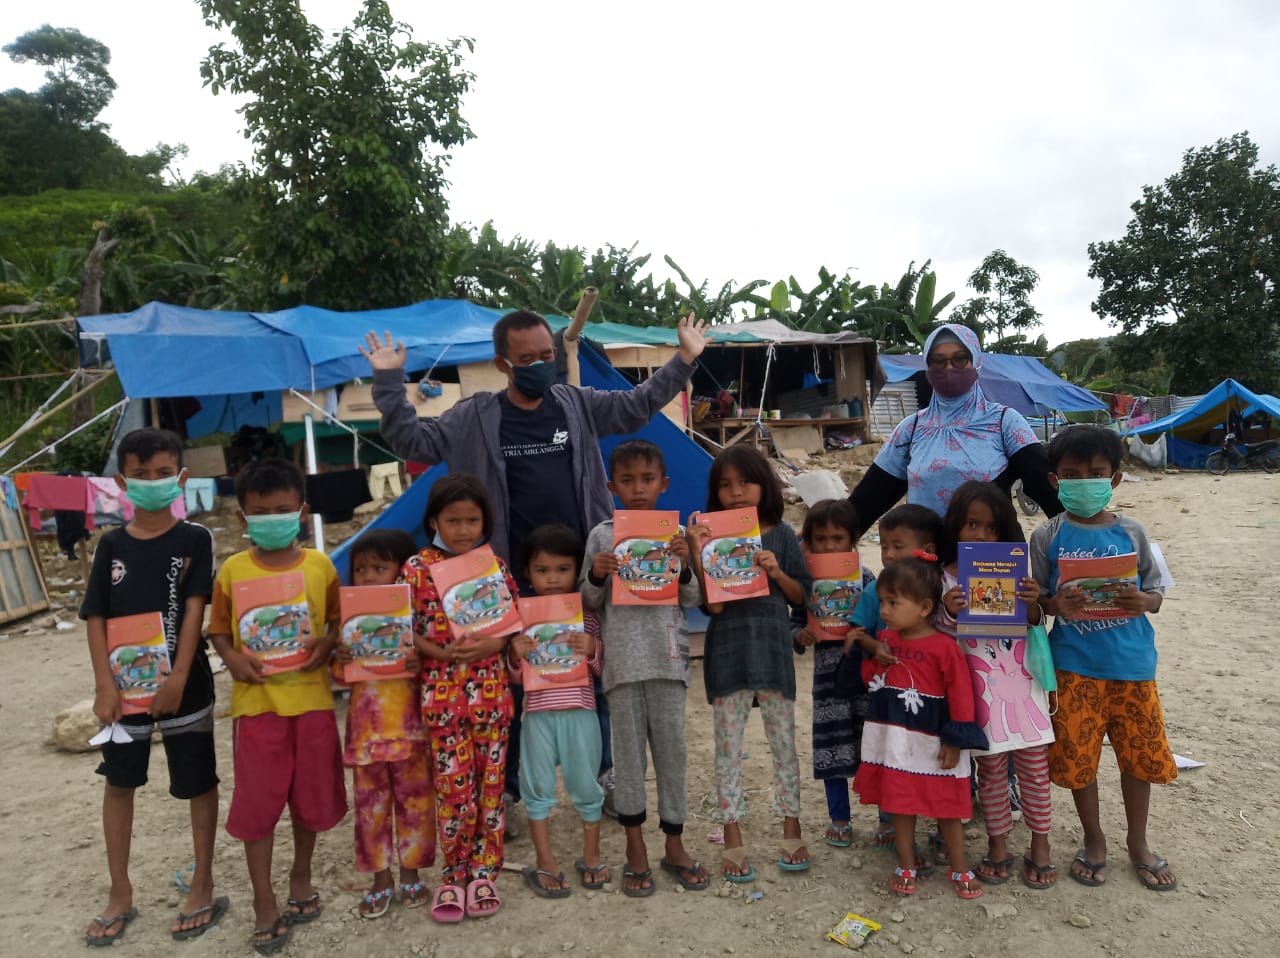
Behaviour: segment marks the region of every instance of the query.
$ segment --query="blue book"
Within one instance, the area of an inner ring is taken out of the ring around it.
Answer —
[[[1019,581],[1029,575],[1028,546],[1024,543],[963,543],[958,543],[957,576],[967,604],[957,617],[958,635],[970,637],[986,636],[1025,637],[1028,611],[1026,603],[1017,598],[1016,592]]]

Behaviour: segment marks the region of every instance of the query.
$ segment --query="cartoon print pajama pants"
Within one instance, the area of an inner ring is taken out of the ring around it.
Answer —
[[[741,753],[746,724],[754,698],[758,700],[772,757],[776,813],[784,817],[799,817],[799,765],[795,739],[794,703],[775,690],[742,690],[713,700],[713,713],[715,752],[715,776],[721,811],[725,822],[738,822],[745,815],[746,806],[742,785],[742,768]]]
[[[425,752],[399,762],[378,762],[353,767],[353,779],[355,798],[355,846],[357,871],[374,874],[391,868],[398,855],[400,868],[411,870],[426,868],[434,864],[436,852],[436,824],[435,797],[432,790],[429,760]]]
[[[444,884],[463,885],[479,879],[495,880],[502,867],[505,809],[502,802],[509,731],[507,726],[458,724],[450,726],[428,726],[432,752],[435,757],[436,808]]]

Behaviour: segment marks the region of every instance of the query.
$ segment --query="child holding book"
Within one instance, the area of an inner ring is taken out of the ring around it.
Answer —
[[[1022,857],[1021,882],[1032,890],[1045,890],[1057,882],[1056,868],[1052,863],[1049,842],[1052,806],[1048,772],[1047,743],[1052,737],[1045,716],[1043,730],[1032,728],[1009,729],[1007,734],[994,734],[993,722],[1005,723],[1002,712],[992,711],[983,727],[990,749],[976,754],[978,792],[988,836],[988,851],[976,869],[977,877],[986,884],[1004,884],[1008,879],[1015,859],[1008,851],[1008,837],[1013,827],[1008,771],[1010,756],[1018,781],[1024,820],[1032,836],[1029,850]],[[941,552],[944,571],[946,621],[940,630],[954,635],[958,627],[956,617],[969,606],[958,578],[958,543],[1005,543],[1026,542],[1010,496],[994,483],[971,481],[963,483],[952,495],[944,521],[946,533]],[[1017,656],[985,665],[1015,670],[1006,674],[976,670],[979,659],[965,654],[976,696],[989,674],[1003,696],[1011,696],[1016,689],[1025,688],[1025,696],[1044,700],[1043,692]],[[1043,618],[1038,602],[1040,591],[1033,577],[1024,577],[1016,585],[1015,597],[1027,605],[1027,625],[1038,625]],[[998,581],[993,589],[997,603],[1002,602],[1002,591]],[[1026,637],[1004,640],[1020,643],[1025,655]],[[1025,744],[1032,737],[1044,744]]]
[[[233,721],[235,786],[226,825],[229,834],[243,842],[254,898],[255,924],[251,944],[260,954],[276,953],[286,945],[293,926],[319,919],[322,909],[319,891],[312,885],[312,862],[318,833],[334,828],[348,811],[341,748],[326,665],[336,643],[339,578],[328,556],[297,544],[302,520],[307,516],[304,475],[292,461],[267,458],[243,470],[236,478],[236,494],[252,546],[226,559],[214,583],[208,636],[233,677],[231,711]],[[248,647],[241,629],[247,611],[233,597],[270,587],[269,578],[293,573],[302,577],[309,634],[303,632],[294,613],[305,656],[296,669],[264,675],[264,661]],[[280,913],[271,877],[274,830],[286,805],[290,811],[294,848],[286,913]]]
[[[1087,886],[1100,886],[1108,879],[1107,842],[1100,821],[1097,769],[1104,738],[1108,735],[1120,770],[1121,790],[1128,826],[1126,845],[1139,879],[1148,891],[1174,891],[1178,882],[1167,860],[1151,850],[1146,829],[1152,784],[1167,784],[1177,777],[1176,763],[1167,742],[1155,679],[1157,660],[1154,630],[1148,617],[1161,608],[1164,584],[1144,528],[1133,519],[1106,511],[1113,489],[1121,482],[1122,439],[1115,433],[1098,426],[1078,425],[1059,432],[1049,444],[1050,478],[1066,511],[1033,531],[1030,546],[1032,571],[1040,587],[1042,609],[1056,618],[1049,639],[1057,676],[1058,708],[1052,717],[1056,741],[1049,748],[1049,776],[1056,785],[1070,789],[1084,832],[1084,844],[1069,867],[1072,879]],[[1134,555],[1139,580],[1116,595],[1113,618],[1083,618],[1087,596],[1077,585],[1062,582],[1059,564],[1062,560]]]
[[[671,553],[681,563],[676,605],[625,605],[612,602],[612,577],[620,565],[614,551],[614,522],[611,518],[597,525],[587,537],[587,562],[579,581],[584,605],[599,611],[604,644],[603,685],[612,716],[616,808],[626,836],[626,861],[622,889],[628,897],[649,897],[655,889],[643,832],[646,817],[646,742],[654,763],[660,828],[665,838],[665,853],[659,865],[687,890],[704,890],[710,882],[705,868],[689,854],[682,841],[687,812],[685,711],[690,672],[688,628],[683,608],[699,605],[702,593],[689,562],[689,544],[682,534],[671,540]],[[628,440],[616,446],[611,455],[609,488],[624,510],[652,511],[670,482],[661,448],[646,440]]]
[[[799,655],[813,647],[812,732],[813,776],[824,783],[829,819],[825,839],[833,847],[849,847],[853,842],[850,822],[850,782],[858,767],[862,729],[867,707],[866,689],[860,680],[850,688],[840,687],[837,677],[845,649],[842,641],[823,641],[807,626],[805,610],[796,609],[793,617],[794,639]],[[829,499],[816,502],[806,514],[801,533],[805,551],[810,554],[856,552],[859,523],[852,505],[847,499]],[[863,569],[862,588],[874,587],[874,576]]]
[[[173,518],[169,505],[183,494],[182,441],[171,432],[146,427],[126,434],[118,446],[119,472],[114,479],[134,506],[134,519],[125,526],[106,533],[99,542],[79,615],[85,620],[95,683],[94,713],[104,725],[120,722],[129,732],[129,743],[106,742],[98,772],[107,779],[101,808],[111,886],[105,909],[86,929],[85,940],[90,946],[109,945],[121,938],[137,914],[128,873],[135,791],[147,781],[153,727],[160,726],[169,771],[171,795],[189,802],[195,867],[185,906],[170,930],[177,941],[199,937],[228,910],[228,899],[213,896],[212,862],[219,801],[213,735],[214,686],[200,631],[213,577],[213,540],[207,528]],[[120,695],[109,662],[107,635],[109,619],[160,612],[171,670],[152,700],[149,714],[122,716]]]
[[[863,735],[862,761],[853,784],[863,804],[875,804],[892,816],[898,865],[890,882],[891,891],[909,896],[917,892],[918,860],[914,837],[917,816],[935,817],[950,860],[950,880],[955,893],[963,899],[978,898],[984,892],[966,863],[962,820],[971,816],[969,748],[986,748],[986,740],[975,721],[974,699],[967,666],[954,638],[938,631],[932,621],[941,603],[942,579],[936,556],[918,549],[913,556],[898,560],[881,573],[876,588],[886,629],[878,636],[896,661],[887,665],[870,658],[863,663],[862,673],[869,690],[869,707]]]
[[[465,553],[486,542],[493,531],[493,512],[486,488],[474,475],[452,474],[435,481],[430,491],[423,524],[432,543],[406,562],[400,577],[411,586],[416,648],[422,660],[422,717],[435,761],[436,815],[444,878],[432,896],[431,918],[446,923],[495,914],[501,904],[495,883],[503,862],[504,807],[502,802],[508,735],[513,705],[503,653],[509,636],[455,637],[428,566]],[[518,586],[501,557],[497,558],[510,596],[518,595]]]
[[[415,678],[388,678],[353,683],[347,713],[344,764],[352,768],[355,809],[355,848],[357,871],[373,874],[373,885],[359,903],[358,914],[365,919],[378,919],[387,913],[396,891],[391,865],[399,857],[398,891],[402,903],[411,910],[426,903],[429,895],[418,871],[434,865],[436,844],[435,802],[426,734],[422,724],[419,679]],[[399,529],[373,529],[362,534],[349,549],[351,586],[383,586],[396,584],[403,564],[418,551],[411,535]],[[335,657],[338,673],[353,660],[349,647],[340,644]],[[420,664],[415,652],[408,661],[410,671],[419,672]]]
[[[583,610],[583,630],[571,632],[568,644],[574,655],[588,666],[585,685],[525,690],[520,743],[520,782],[537,863],[521,870],[526,883],[540,898],[565,898],[572,892],[551,848],[548,814],[556,806],[556,768],[560,768],[566,792],[584,824],[583,853],[574,863],[585,888],[598,891],[610,880],[609,867],[600,862],[599,834],[605,792],[597,780],[601,751],[600,725],[595,713],[595,692],[589,676],[601,673],[600,620],[593,610]],[[524,573],[536,596],[565,595],[576,591],[583,545],[577,533],[563,524],[536,527],[524,542]],[[513,682],[524,682],[520,665],[534,653],[537,643],[526,631],[513,636],[507,653]]]
[[[726,447],[716,457],[709,472],[707,511],[753,508],[757,511],[763,547],[753,553],[752,562],[768,577],[768,595],[706,604],[710,617],[704,656],[704,678],[708,702],[713,706],[716,783],[724,825],[723,875],[731,882],[750,882],[756,877],[741,835],[740,821],[746,810],[742,787],[741,746],[753,700],[758,701],[773,758],[775,803],[784,820],[778,865],[785,871],[808,870],[811,861],[799,823],[799,770],[794,721],[795,676],[788,605],[803,606],[812,582],[792,528],[782,520],[783,500],[781,484],[765,456],[753,446],[743,444]],[[688,535],[694,574],[704,575],[700,551],[712,530],[692,520]]]

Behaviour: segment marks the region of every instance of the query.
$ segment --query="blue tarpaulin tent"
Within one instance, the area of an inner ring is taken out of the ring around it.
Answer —
[[[987,397],[1017,410],[1025,416],[1044,416],[1053,410],[1076,412],[1108,409],[1091,392],[1068,382],[1052,372],[1037,357],[984,353],[979,380],[983,392]],[[889,382],[905,381],[925,369],[924,357],[919,355],[881,354],[880,361]]]
[[[1202,468],[1209,454],[1221,447],[1228,414],[1233,404],[1247,417],[1261,412],[1280,420],[1280,400],[1273,396],[1254,393],[1232,379],[1226,379],[1188,408],[1130,430],[1130,434],[1142,436],[1167,433],[1167,453],[1169,462],[1184,468]],[[1243,441],[1255,441],[1250,437],[1238,437]]]

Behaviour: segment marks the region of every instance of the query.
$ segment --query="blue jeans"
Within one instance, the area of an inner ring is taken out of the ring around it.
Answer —
[[[848,779],[842,778],[831,778],[823,780],[825,789],[827,806],[830,820],[834,822],[849,822],[851,817],[850,798],[850,787]]]

